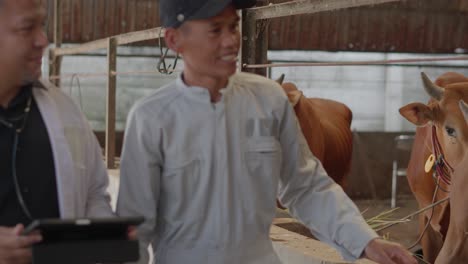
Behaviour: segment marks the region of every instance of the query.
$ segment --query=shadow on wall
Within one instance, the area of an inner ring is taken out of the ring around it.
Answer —
[[[392,164],[395,157],[400,162],[408,162],[410,151],[404,155],[400,152],[396,153],[394,137],[404,134],[408,135],[415,134],[412,132],[353,132],[353,154],[352,159],[351,172],[347,179],[347,194],[353,199],[388,199],[391,197],[392,175]],[[399,177],[397,187],[397,195],[413,195],[407,182],[406,177]]]

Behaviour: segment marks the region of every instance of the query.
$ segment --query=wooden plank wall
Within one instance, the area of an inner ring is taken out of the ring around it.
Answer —
[[[408,0],[397,3],[387,4],[329,12],[311,15],[294,16],[270,20],[269,39],[269,48],[274,50],[285,49],[301,50],[358,51],[409,52],[438,53],[451,53],[457,48],[468,50],[468,0]],[[159,19],[158,0],[63,0],[62,18],[63,22],[63,35],[65,43],[80,43],[128,32],[160,26]],[[52,6],[53,0],[42,0],[49,12],[49,20],[53,18]],[[52,23],[49,23],[49,38],[52,39]],[[271,3],[288,2],[285,0],[270,0]],[[156,41],[142,43],[148,45],[155,45]]]
[[[62,6],[63,36],[64,43],[81,43],[103,38],[119,34],[124,33],[142,30],[159,26],[159,16],[158,1],[154,0],[62,0]],[[48,12],[48,20],[53,22],[53,0],[41,0]],[[48,33],[49,39],[52,39],[53,30],[52,23],[48,22]]]
[[[334,11],[311,15],[305,15],[281,18],[271,20],[270,28],[269,47],[275,50],[288,49],[299,50],[358,51],[409,52],[434,53],[451,53],[457,48],[468,50],[468,0],[410,0],[396,3]],[[287,2],[283,0],[275,0],[274,3]]]

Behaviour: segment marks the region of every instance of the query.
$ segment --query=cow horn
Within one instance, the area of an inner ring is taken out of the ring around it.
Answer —
[[[433,83],[429,78],[424,72],[421,72],[422,82],[423,80],[424,87],[426,91],[430,96],[439,101],[442,97],[445,89]]]
[[[283,83],[285,76],[284,72],[282,75],[281,73],[281,76],[277,79],[276,80],[277,83],[281,85]]]
[[[459,103],[460,108],[464,116],[468,123],[468,104],[466,103],[462,100],[460,100]]]

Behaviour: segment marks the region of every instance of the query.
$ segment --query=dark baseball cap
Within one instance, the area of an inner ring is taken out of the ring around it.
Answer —
[[[177,28],[184,22],[190,20],[211,18],[223,11],[229,4],[233,4],[236,9],[241,9],[255,6],[256,0],[159,0],[159,9],[162,26]]]

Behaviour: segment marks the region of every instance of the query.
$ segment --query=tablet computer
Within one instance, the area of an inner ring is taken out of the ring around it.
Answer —
[[[40,243],[91,240],[124,240],[128,239],[127,235],[129,226],[137,226],[144,221],[144,217],[112,217],[110,218],[92,218],[70,219],[45,219],[35,220],[28,226],[24,229],[23,234],[28,234],[37,230],[41,233],[43,239]]]

